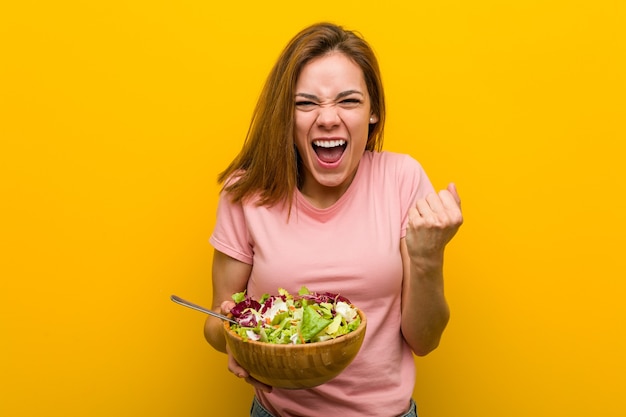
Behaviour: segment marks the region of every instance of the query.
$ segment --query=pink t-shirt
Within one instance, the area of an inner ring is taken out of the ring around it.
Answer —
[[[342,197],[331,207],[324,209],[314,208],[297,190],[289,220],[286,207],[259,207],[253,203],[233,204],[223,194],[219,202],[216,227],[210,241],[215,249],[253,266],[247,289],[249,295],[258,299],[265,293],[276,294],[279,287],[296,294],[303,285],[312,291],[338,293],[345,296],[367,315],[368,325],[364,342],[358,356],[338,377],[323,385],[307,390],[292,390],[274,389],[272,393],[256,392],[260,402],[277,417],[314,416],[377,417],[402,415],[407,410],[414,386],[415,370],[412,352],[400,333],[401,295],[403,270],[399,246],[406,229],[409,208],[419,199],[434,190],[420,164],[408,155],[386,152],[365,152],[353,182]]]

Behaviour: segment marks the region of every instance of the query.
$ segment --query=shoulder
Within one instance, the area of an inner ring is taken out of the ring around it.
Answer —
[[[418,173],[423,171],[421,164],[414,158],[410,155],[401,153],[386,151],[376,152],[370,151],[366,151],[363,158],[369,168],[376,171],[396,172],[400,174],[405,174],[412,171]]]
[[[406,154],[386,151],[378,152],[371,152],[367,151],[363,158],[366,174],[372,183],[390,192],[399,190],[400,193],[409,192],[415,192],[421,196],[431,192],[433,188],[428,176],[420,163],[410,155]]]
[[[261,199],[260,192],[258,191],[249,190],[246,186],[246,178],[247,170],[239,169],[225,179],[222,185],[219,198],[226,203],[234,205],[245,206],[258,206]]]

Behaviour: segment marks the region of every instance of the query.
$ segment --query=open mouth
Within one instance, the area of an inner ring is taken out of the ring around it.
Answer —
[[[324,162],[329,164],[338,162],[341,158],[346,148],[347,144],[346,140],[317,140],[313,142],[313,148],[320,161]]]

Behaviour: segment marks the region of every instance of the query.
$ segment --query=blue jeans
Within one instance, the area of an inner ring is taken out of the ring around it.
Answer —
[[[265,409],[255,397],[252,404],[250,415],[250,417],[275,417],[269,411]],[[406,413],[397,417],[418,417],[417,414],[416,406],[415,402],[411,399],[409,411]]]

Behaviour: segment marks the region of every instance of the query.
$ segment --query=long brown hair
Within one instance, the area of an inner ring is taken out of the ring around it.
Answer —
[[[302,30],[288,43],[270,72],[255,108],[246,139],[240,152],[225,170],[219,174],[218,179],[234,202],[243,201],[253,196],[258,197],[257,204],[270,206],[280,202],[286,202],[290,209],[295,189],[298,185],[298,175],[300,168],[300,162],[294,144],[295,85],[303,67],[313,59],[335,51],[341,52],[354,61],[362,70],[370,98],[372,114],[378,117],[377,123],[370,124],[366,150],[378,151],[382,149],[385,114],[384,95],[378,62],[372,49],[366,41],[358,34],[331,23],[318,23]]]

